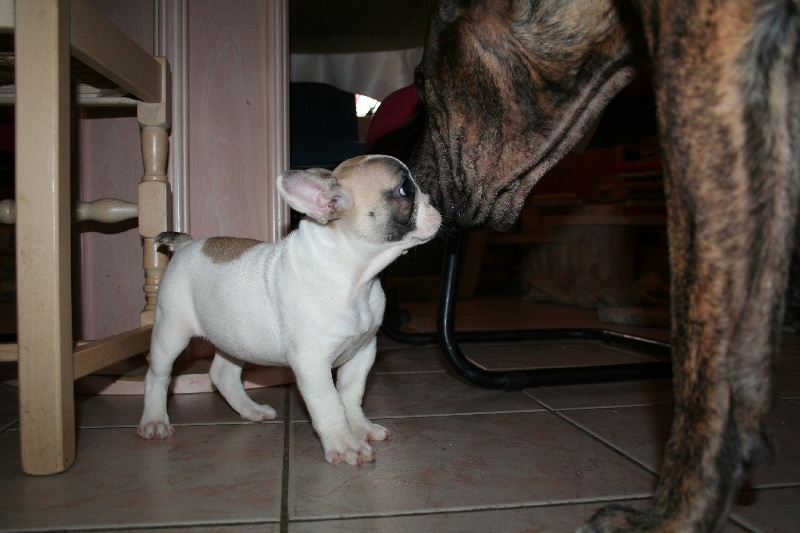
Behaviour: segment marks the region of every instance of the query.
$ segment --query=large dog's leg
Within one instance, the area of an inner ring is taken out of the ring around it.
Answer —
[[[702,1],[682,3],[693,12],[686,12],[668,2],[662,4],[661,23],[651,36],[657,68],[656,81],[664,152],[667,162],[667,185],[673,285],[673,348],[676,402],[673,427],[652,508],[642,514],[616,507],[603,509],[585,527],[584,531],[715,531],[722,528],[749,465],[765,461],[773,453],[763,425],[772,401],[771,375],[778,339],[798,198],[798,95],[797,22],[788,2],[755,9],[729,5],[715,10]]]

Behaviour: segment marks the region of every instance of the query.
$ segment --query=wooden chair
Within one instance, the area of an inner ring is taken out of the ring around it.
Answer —
[[[20,405],[20,433],[23,470],[30,474],[50,474],[64,471],[74,462],[76,450],[73,381],[109,364],[148,351],[158,284],[167,262],[167,256],[157,250],[153,237],[169,228],[169,188],[166,171],[170,117],[170,70],[167,61],[147,53],[82,0],[0,0],[0,32],[15,32],[16,95],[16,205],[5,204],[3,218],[16,223],[17,258],[18,344],[2,346],[1,361],[18,361]],[[70,199],[70,60],[72,56],[137,99],[119,98],[114,103],[137,105],[145,172],[138,189],[138,205],[109,199],[72,206]],[[142,238],[146,304],[140,318],[141,328],[75,347],[72,336],[71,265],[71,225],[74,220],[96,220],[114,222],[138,216],[139,232]]]

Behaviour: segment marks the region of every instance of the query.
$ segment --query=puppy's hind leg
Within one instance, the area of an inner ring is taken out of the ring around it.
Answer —
[[[224,353],[218,351],[213,360],[209,373],[210,380],[217,388],[225,399],[238,414],[244,419],[256,422],[261,422],[272,420],[276,417],[276,412],[270,405],[260,405],[249,398],[244,388],[241,377],[243,363]]]
[[[161,439],[174,435],[175,431],[170,423],[167,412],[167,398],[172,367],[174,362],[188,343],[190,336],[175,335],[175,331],[179,328],[167,327],[157,318],[153,329],[149,365],[145,380],[144,408],[142,417],[137,431],[138,435],[146,439]]]

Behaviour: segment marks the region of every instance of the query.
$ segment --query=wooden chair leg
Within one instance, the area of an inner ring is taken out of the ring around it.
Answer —
[[[16,4],[16,141],[18,148],[16,158],[18,317],[20,403],[20,430],[22,465],[25,472],[40,475],[57,473],[68,469],[75,459],[75,431],[73,385],[73,361],[70,256],[70,102],[69,93],[70,35],[70,3],[58,0],[27,0]]]
[[[146,303],[140,319],[142,326],[153,324],[157,288],[169,258],[165,253],[158,251],[154,238],[161,232],[170,229],[170,192],[167,177],[168,131],[171,122],[170,109],[170,97],[171,79],[169,65],[165,58],[156,57],[162,67],[162,88],[161,101],[157,103],[139,103],[137,112],[141,131],[142,150],[144,163],[144,174],[138,190],[139,216],[139,231],[143,241],[143,265],[145,272],[144,290],[146,297]]]

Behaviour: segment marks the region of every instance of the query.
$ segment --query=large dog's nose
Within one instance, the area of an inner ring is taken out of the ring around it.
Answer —
[[[471,206],[468,196],[465,196],[454,202],[446,202],[445,213],[446,218],[461,227],[469,227],[473,225],[475,217],[475,208]]]

